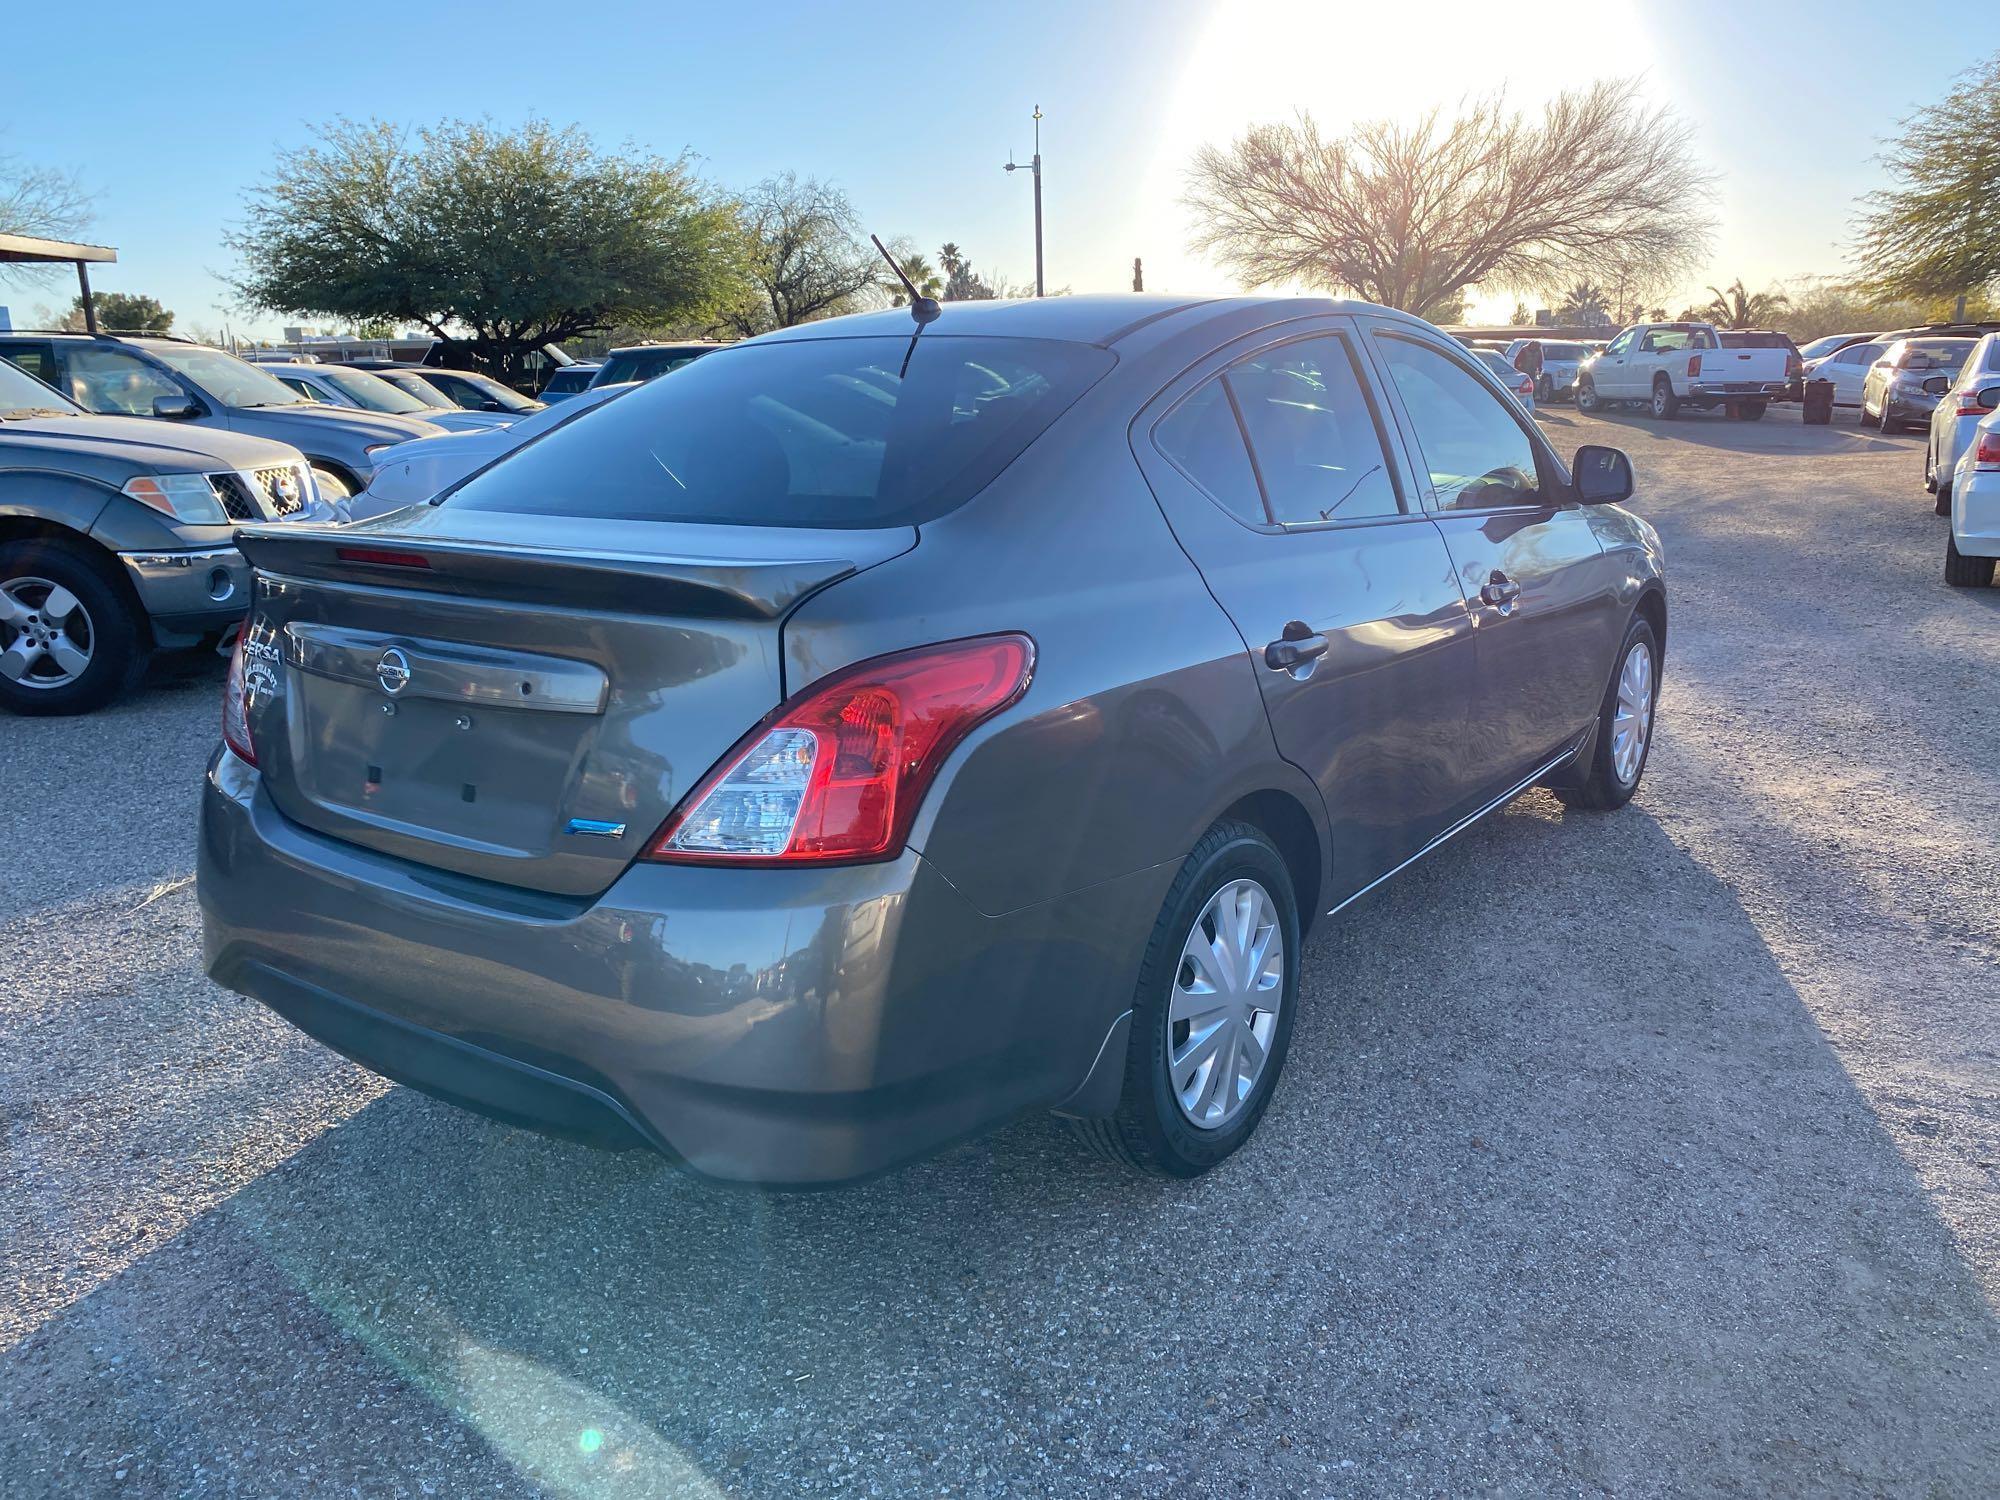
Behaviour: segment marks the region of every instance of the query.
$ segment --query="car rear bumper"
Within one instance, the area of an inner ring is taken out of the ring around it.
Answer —
[[[551,896],[449,874],[322,837],[283,818],[245,763],[218,750],[204,786],[198,869],[206,967],[218,982],[265,1003],[305,1031],[384,1075],[505,1120],[610,1146],[650,1145],[716,1178],[798,1186],[846,1180],[890,1168],[1029,1108],[1059,1104],[1082,1084],[1129,992],[1169,872],[1146,872],[1000,917],[982,914],[916,852],[886,863],[821,870],[741,870],[637,864],[594,900]]]
[[[1969,469],[1954,484],[1951,499],[1951,520],[1954,543],[1962,555],[2000,557],[2000,471]]]
[[[1690,386],[1691,397],[1699,399],[1758,398],[1775,400],[1782,397],[1786,390],[1786,382],[1697,382]]]

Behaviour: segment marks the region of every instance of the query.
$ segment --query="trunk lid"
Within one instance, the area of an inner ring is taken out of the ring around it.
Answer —
[[[695,781],[785,695],[779,635],[786,615],[809,594],[914,546],[915,529],[844,530],[700,525],[498,513],[433,507],[382,526],[248,528],[239,543],[259,573],[257,604],[246,639],[250,725],[266,790],[286,817],[329,836],[461,874],[562,894],[595,895],[617,878]]]

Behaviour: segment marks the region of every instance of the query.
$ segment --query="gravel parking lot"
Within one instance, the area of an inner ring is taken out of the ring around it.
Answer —
[[[216,732],[219,662],[174,663],[134,700],[87,721],[0,721],[6,777],[0,995],[0,1491],[211,1495],[1681,1494],[1981,1496],[2000,1492],[2000,651],[2000,593],[1942,586],[1943,530],[1919,484],[1922,438],[1767,421],[1588,419],[1560,407],[1543,415],[1558,444],[1621,443],[1669,548],[1673,602],[1661,736],[1639,800],[1615,816],[1570,813],[1536,792],[1314,935],[1292,1060],[1260,1137],[1220,1171],[1192,1186],[1136,1181],[1084,1154],[1046,1117],[857,1189],[776,1196],[700,1185],[654,1159],[597,1154],[499,1127],[383,1084],[201,978],[191,873],[194,790]]]

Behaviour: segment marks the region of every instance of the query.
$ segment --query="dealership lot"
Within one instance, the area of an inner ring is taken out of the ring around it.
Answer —
[[[8,721],[0,993],[0,1192],[26,1222],[0,1245],[0,1471],[9,1486],[146,1493],[996,1494],[1034,1484],[1056,1493],[1694,1492],[1988,1494],[2000,1488],[2000,1028],[1992,998],[2000,941],[1999,591],[1943,587],[1944,530],[1920,484],[1923,437],[1802,426],[1793,407],[1762,421],[1591,419],[1557,407],[1542,418],[1561,451],[1590,440],[1626,446],[1668,548],[1673,606],[1659,744],[1636,803],[1606,820],[1532,794],[1313,935],[1298,1033],[1272,1125],[1221,1171],[1192,1185],[1136,1181],[1082,1153],[1044,1118],[863,1186],[812,1196],[708,1188],[649,1158],[605,1156],[504,1129],[380,1083],[200,978],[191,853],[194,788],[215,735],[220,663],[169,663],[149,689],[90,721]]]

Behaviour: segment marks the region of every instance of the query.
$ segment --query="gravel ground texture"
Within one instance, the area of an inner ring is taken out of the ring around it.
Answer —
[[[859,1188],[803,1196],[717,1189],[646,1157],[598,1154],[494,1125],[378,1081],[201,977],[191,875],[194,792],[217,731],[218,662],[168,662],[131,701],[85,721],[0,720],[8,941],[0,947],[0,1491],[8,1495],[1539,1495],[1982,1496],[2000,1493],[2000,1019],[2000,594],[1942,585],[1943,530],[1920,486],[1921,438],[1694,415],[1664,424],[1553,409],[1543,419],[1559,444],[1620,443],[1669,547],[1672,614],[1659,742],[1639,799],[1617,815],[1571,813],[1533,792],[1312,936],[1292,1058],[1259,1137],[1226,1167],[1191,1185],[1136,1180],[1086,1154],[1044,1116]]]

